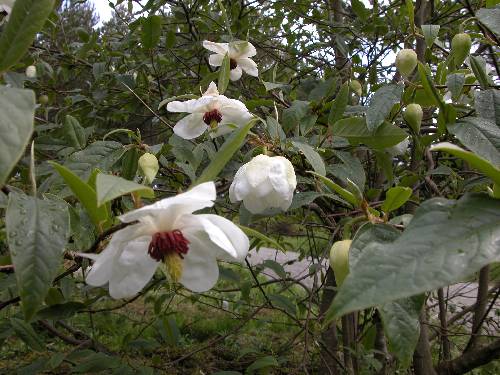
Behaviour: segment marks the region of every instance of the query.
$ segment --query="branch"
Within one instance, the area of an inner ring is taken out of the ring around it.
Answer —
[[[497,339],[488,345],[467,352],[461,356],[453,360],[440,363],[437,369],[439,375],[459,375],[467,373],[473,369],[486,364],[496,359],[500,358],[500,339]]]

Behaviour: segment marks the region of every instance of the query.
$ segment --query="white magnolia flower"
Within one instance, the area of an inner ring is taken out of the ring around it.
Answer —
[[[111,297],[116,298],[131,297],[140,292],[152,277],[159,266],[163,265],[173,281],[177,281],[194,292],[202,292],[211,289],[217,282],[219,271],[216,259],[232,261],[242,261],[246,256],[249,249],[249,238],[232,222],[220,216],[208,214],[193,214],[193,212],[213,205],[216,195],[216,190],[213,181],[198,185],[185,193],[161,200],[151,205],[134,210],[119,217],[122,222],[129,223],[138,222],[116,232],[107,246],[100,254],[79,254],[95,260],[86,278],[88,284],[94,286],[102,286],[108,283]]]
[[[15,0],[0,0],[0,24],[1,26],[4,22],[8,21],[10,14],[14,5]]]
[[[256,49],[252,44],[246,41],[237,41],[229,43],[218,43],[207,41],[203,41],[203,47],[215,53],[209,56],[209,64],[213,66],[221,66],[225,55],[228,54],[230,61],[230,79],[233,81],[240,79],[243,71],[252,76],[257,77],[258,75],[258,70],[257,65],[250,57],[256,56]]]
[[[243,103],[235,99],[230,99],[223,95],[220,95],[214,82],[211,82],[207,90],[201,98],[188,100],[183,102],[179,101],[173,101],[168,103],[167,110],[171,112],[186,112],[190,114],[178,121],[173,130],[175,134],[185,139],[192,139],[198,137],[210,128],[212,137],[220,136],[229,132],[234,129],[234,126],[239,127],[244,126],[253,117]]]
[[[230,187],[229,191],[229,195],[231,202],[243,201],[244,206],[253,214],[261,213],[270,208],[279,208],[285,211],[290,207],[293,198],[293,194],[297,184],[296,178],[293,166],[290,161],[285,158],[280,156],[270,157],[266,155],[258,155],[249,162],[245,164],[238,170]]]

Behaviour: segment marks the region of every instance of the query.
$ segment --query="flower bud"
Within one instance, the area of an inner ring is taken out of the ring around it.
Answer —
[[[451,43],[451,51],[455,65],[457,67],[461,65],[469,55],[472,43],[469,35],[465,33],[459,33],[454,36]]]
[[[271,208],[278,208],[285,211],[290,207],[297,182],[293,166],[290,161],[281,156],[270,157],[266,155],[258,155],[249,162],[245,164],[238,170],[230,187],[229,192],[229,196],[232,203],[242,201],[245,208],[253,214],[260,214]]]
[[[362,95],[362,86],[358,80],[351,80],[349,84],[349,85],[351,89],[357,96],[361,97]]]
[[[417,134],[419,134],[423,115],[423,112],[421,107],[419,104],[411,103],[406,108],[403,114],[404,119],[413,131]]]
[[[38,102],[43,105],[47,104],[49,101],[49,97],[46,95],[40,95],[38,99]]]
[[[404,49],[399,51],[396,57],[396,67],[403,77],[408,78],[415,68],[417,64],[417,54],[413,50],[409,49]]]
[[[145,178],[146,183],[151,184],[155,178],[158,172],[159,168],[159,164],[156,156],[150,153],[145,153],[139,158],[138,163],[139,169],[141,173]]]
[[[341,286],[344,280],[349,272],[349,251],[352,241],[353,240],[342,240],[334,243],[330,251],[330,267],[333,269],[337,286]]]
[[[27,67],[25,73],[28,78],[36,78],[37,74],[37,71],[35,66],[33,65],[31,65]]]

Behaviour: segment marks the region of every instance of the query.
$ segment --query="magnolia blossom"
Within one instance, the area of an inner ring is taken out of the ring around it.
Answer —
[[[256,63],[249,57],[256,56],[256,49],[252,44],[246,41],[237,41],[229,43],[218,43],[207,41],[203,41],[203,47],[215,53],[209,56],[209,64],[213,66],[221,66],[225,55],[228,54],[230,61],[230,79],[233,81],[240,79],[243,71],[252,76],[257,77],[258,75],[258,69]]]
[[[236,127],[240,127],[246,124],[253,117],[243,103],[238,100],[230,99],[223,95],[220,95],[214,82],[211,82],[207,90],[201,98],[188,100],[183,102],[179,101],[173,101],[168,103],[167,110],[171,112],[185,112],[190,114],[181,119],[174,127],[174,133],[185,139],[192,139],[199,136],[209,129],[212,137],[220,136],[229,132]]]
[[[143,289],[160,265],[174,282],[179,282],[187,288],[195,292],[202,292],[211,289],[217,282],[219,271],[216,259],[232,261],[242,261],[246,256],[249,249],[249,238],[232,222],[220,216],[209,214],[193,214],[193,212],[213,205],[216,195],[214,182],[207,182],[199,185],[184,193],[129,212],[119,217],[122,222],[129,223],[138,222],[116,232],[107,246],[100,254],[79,254],[94,260],[92,267],[86,278],[88,284],[94,286],[102,286],[108,283],[111,298],[123,298],[133,296]]]
[[[280,156],[270,157],[266,155],[258,155],[249,162],[245,164],[238,170],[230,187],[229,191],[229,195],[231,202],[243,201],[244,206],[253,214],[261,213],[270,208],[279,208],[285,211],[290,207],[297,182],[293,166],[290,161],[285,158]]]
[[[26,68],[25,73],[28,78],[36,78],[37,74],[37,70],[35,66],[33,65],[31,65]]]

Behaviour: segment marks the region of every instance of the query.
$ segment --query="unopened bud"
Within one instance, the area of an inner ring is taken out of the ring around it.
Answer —
[[[330,267],[333,269],[337,286],[341,286],[344,280],[349,272],[349,251],[352,241],[353,240],[342,240],[334,243],[330,251]]]
[[[419,134],[422,120],[423,116],[423,112],[421,107],[419,104],[411,103],[406,108],[403,114],[404,119],[413,131],[417,134]]]
[[[459,33],[454,36],[451,43],[451,50],[454,62],[457,67],[461,66],[470,52],[472,42],[470,36],[465,33]]]
[[[154,180],[159,169],[159,164],[157,159],[154,154],[149,153],[145,153],[138,159],[138,164],[141,174],[145,177],[146,183],[151,184]]]
[[[357,96],[361,97],[362,95],[362,86],[358,80],[351,80],[349,84],[349,85],[351,89]]]
[[[37,71],[35,66],[33,65],[31,65],[27,67],[25,73],[28,78],[36,78],[37,74]]]
[[[408,78],[415,68],[417,64],[417,55],[414,50],[408,49],[403,49],[397,54],[396,59],[396,67],[403,77]]]
[[[43,105],[47,104],[49,101],[49,97],[46,95],[40,95],[38,99],[38,102]]]

